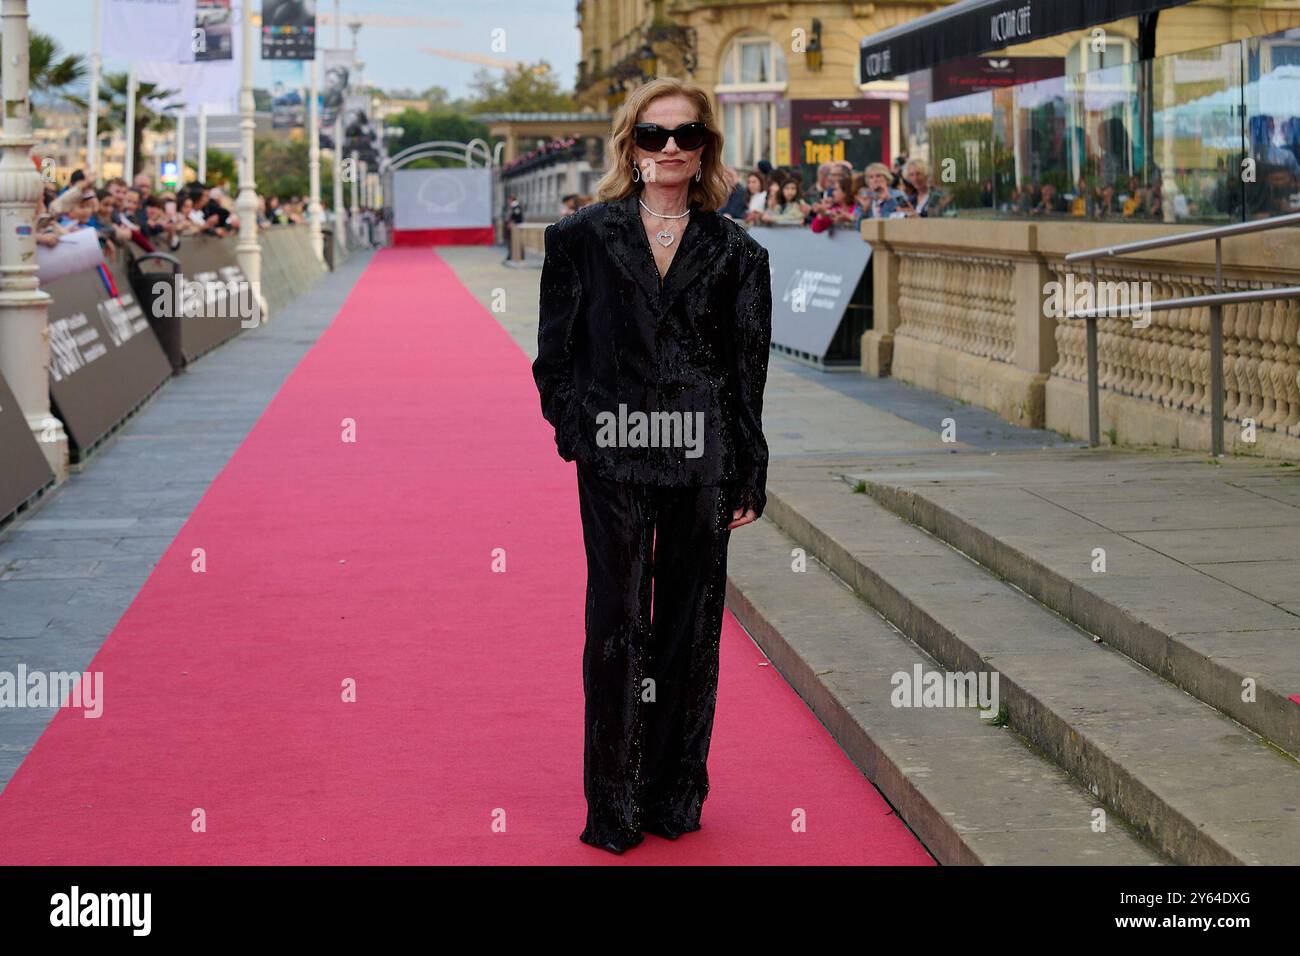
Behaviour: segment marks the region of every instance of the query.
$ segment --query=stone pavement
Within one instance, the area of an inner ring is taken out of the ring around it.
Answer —
[[[279,311],[270,324],[244,333],[200,359],[184,373],[169,380],[135,416],[70,479],[0,532],[0,672],[25,664],[29,671],[83,671],[139,592],[156,563],[214,479],[244,439],[284,380],[329,324],[371,256],[361,252],[319,281],[305,295]],[[0,789],[6,784],[56,712],[54,709],[0,709]]]

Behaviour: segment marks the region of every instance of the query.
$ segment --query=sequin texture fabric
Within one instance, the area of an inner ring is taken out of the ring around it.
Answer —
[[[682,834],[697,829],[708,788],[707,760],[716,703],[729,522],[736,507],[763,511],[768,452],[760,424],[770,338],[771,290],[767,251],[734,222],[695,206],[671,265],[661,281],[634,196],[591,206],[548,227],[541,289],[538,357],[533,367],[544,417],[553,425],[560,456],[577,462],[578,495],[587,565],[583,682],[585,698],[584,788],[589,808],[582,841],[620,850],[636,845],[645,832]],[[690,416],[703,425],[693,456],[680,444],[635,442],[629,430],[611,444],[610,418],[633,413]]]
[[[670,486],[717,484],[726,486],[733,501],[763,512],[768,451],[760,423],[770,344],[771,288],[767,251],[739,226],[717,213],[693,208],[680,246],[662,283],[639,214],[635,193],[626,199],[589,206],[546,228],[546,253],[541,281],[538,355],[533,367],[544,417],[554,427],[558,451],[565,460],[583,460],[607,477]],[[597,432],[600,413],[618,414],[622,405],[629,412],[703,413],[703,454],[692,459],[679,447],[602,446]]]

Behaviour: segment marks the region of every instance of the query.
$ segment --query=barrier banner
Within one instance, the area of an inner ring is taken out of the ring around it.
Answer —
[[[115,263],[105,263],[96,268],[61,278],[42,287],[51,297],[48,326],[50,350],[49,379],[52,404],[64,424],[74,451],[84,451],[107,434],[170,376],[173,370],[126,280],[124,271]]]
[[[247,322],[250,327],[259,320],[251,288],[237,264],[234,248],[235,237],[194,236],[185,238],[175,257],[180,263],[180,272],[174,277],[169,274],[144,273],[137,288],[141,301],[149,303],[148,318],[174,367],[178,369],[238,334]]]
[[[843,321],[855,291],[870,261],[872,249],[855,228],[841,228],[818,235],[801,227],[751,228],[750,235],[768,250],[773,292],[772,344],[822,362],[826,359]]]
[[[0,520],[4,519],[54,478],[53,473],[14,396],[4,378],[0,375]]]

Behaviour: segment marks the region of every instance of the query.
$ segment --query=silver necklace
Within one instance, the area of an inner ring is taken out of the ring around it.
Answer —
[[[681,214],[671,215],[658,213],[651,209],[638,197],[638,204],[653,216],[663,219],[680,219],[684,218],[690,214],[690,209]],[[675,238],[674,234],[665,229],[661,229],[654,237],[666,248],[671,245]]]

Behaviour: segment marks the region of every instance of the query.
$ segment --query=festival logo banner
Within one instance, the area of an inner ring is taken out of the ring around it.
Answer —
[[[240,81],[238,65],[242,44],[240,25],[245,0],[196,0],[208,11],[204,14],[193,0],[189,0],[186,50],[193,48],[188,62],[163,60],[149,54],[137,59],[137,71],[140,81],[153,83],[163,89],[182,91],[186,114],[193,117],[204,107],[210,115],[225,115],[239,112],[238,98]],[[229,9],[223,41],[217,15],[212,12],[220,7]],[[212,55],[223,42],[228,42],[229,55],[224,57]],[[209,29],[202,30],[204,21]]]
[[[316,12],[314,0],[264,0],[262,15],[262,60],[313,60],[315,55]]]
[[[272,127],[276,129],[289,129],[304,127],[306,119],[306,101],[304,87],[303,61],[286,60],[271,62],[272,85]]]
[[[228,61],[233,58],[234,13],[231,0],[195,0],[195,46],[194,59],[199,62]]]
[[[342,113],[354,63],[354,52],[349,49],[325,49],[322,57],[323,76],[321,88],[320,117],[320,147],[327,149],[334,149],[334,127],[337,117]]]

